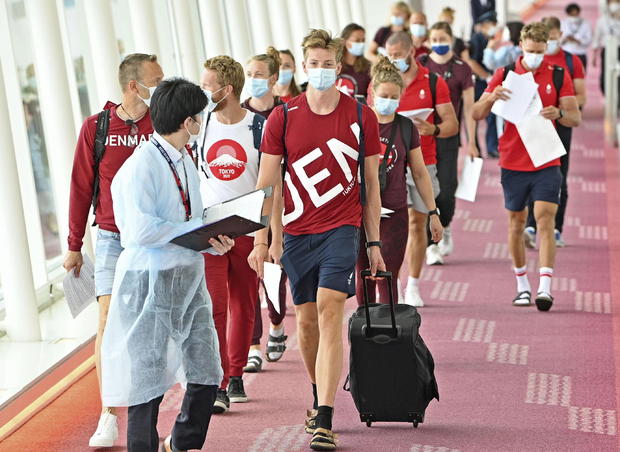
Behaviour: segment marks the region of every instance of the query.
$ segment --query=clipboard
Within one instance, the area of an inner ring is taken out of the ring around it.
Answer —
[[[262,216],[260,223],[255,222],[238,215],[233,215],[216,222],[204,225],[194,230],[175,238],[170,242],[196,251],[203,251],[211,247],[209,240],[215,238],[219,235],[225,235],[233,239],[262,229],[269,225],[269,216]]]

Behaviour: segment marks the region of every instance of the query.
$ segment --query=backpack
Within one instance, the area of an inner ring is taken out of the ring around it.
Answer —
[[[357,115],[359,130],[359,141],[358,162],[358,166],[360,174],[360,202],[363,207],[366,203],[365,180],[365,167],[364,163],[365,155],[365,140],[362,119],[362,104],[356,101],[357,111]],[[288,163],[285,137],[287,129],[288,115],[289,108],[287,103],[283,103],[283,112],[284,116],[282,140],[284,153],[283,156],[282,179],[284,180]]]
[[[574,77],[574,67],[573,54],[569,52],[565,51],[564,50],[566,64],[570,75],[572,80]]]
[[[96,215],[96,209],[98,202],[100,190],[100,186],[99,167],[104,155],[106,146],[106,140],[109,128],[110,114],[110,110],[106,109],[101,111],[97,116],[94,146],[94,174],[92,198],[93,215]],[[97,224],[95,220],[93,227]]]
[[[435,73],[429,70],[429,83],[433,109],[435,109],[436,105],[436,89],[437,81],[439,76]],[[418,61],[425,67],[429,59],[428,54],[424,54],[419,57]],[[451,77],[454,61],[454,57],[450,61],[450,65],[448,71]],[[433,117],[433,123],[437,125],[438,115],[435,111]]]
[[[559,103],[560,92],[563,85],[564,75],[564,68],[560,66],[554,65],[553,68],[553,82],[557,95]],[[506,79],[509,71],[515,71],[516,65],[514,62],[502,68],[504,69],[502,81]],[[571,56],[571,65],[572,63],[572,54]]]
[[[253,144],[254,148],[258,151],[259,165],[262,154],[260,150],[262,139],[264,123],[266,121],[264,117],[259,114],[255,113],[253,120],[252,125],[248,126],[252,132],[253,136]],[[207,115],[202,144],[200,151],[200,155],[203,161],[205,161],[204,149],[206,140],[206,129],[210,121],[212,113],[210,111]],[[209,177],[203,169],[203,172],[208,179]],[[198,154],[196,151],[196,159]]]
[[[405,147],[405,162],[408,162],[408,153],[411,148],[411,138],[413,125],[412,121],[397,113],[395,115],[390,138],[387,145],[385,154],[379,166],[379,178],[380,192],[383,192],[387,183],[387,163],[389,160],[389,156],[391,152],[397,129],[400,129],[401,137]]]

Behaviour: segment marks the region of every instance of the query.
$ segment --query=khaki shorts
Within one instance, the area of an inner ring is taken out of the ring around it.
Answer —
[[[422,213],[428,213],[429,210],[426,206],[416,187],[410,172],[408,170],[407,175],[408,207]],[[430,175],[434,196],[436,199],[440,192],[439,181],[437,177],[437,169],[435,164],[430,165],[425,165]]]

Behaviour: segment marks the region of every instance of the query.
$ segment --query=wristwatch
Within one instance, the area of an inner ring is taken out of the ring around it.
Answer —
[[[433,133],[433,136],[437,137],[441,132],[440,128],[439,126],[435,124],[435,129]]]
[[[559,118],[557,119],[562,119],[564,116],[564,111],[561,109],[559,109]]]
[[[438,215],[439,217],[440,213],[438,208],[435,208],[435,209],[428,211],[428,215],[430,216],[434,215]]]
[[[366,248],[370,248],[371,247],[376,246],[380,248],[382,247],[382,242],[380,241],[369,241],[371,242],[366,242]]]

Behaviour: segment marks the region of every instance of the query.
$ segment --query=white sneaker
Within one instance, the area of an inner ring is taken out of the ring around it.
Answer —
[[[524,229],[523,236],[524,243],[526,247],[526,248],[535,249],[536,249],[536,230],[532,227],[527,227]]]
[[[450,255],[453,252],[454,246],[451,235],[451,231],[450,227],[446,227],[443,231],[443,236],[438,245],[440,254],[444,256]]]
[[[419,287],[411,285],[408,285],[405,292],[404,303],[416,307],[423,307],[424,303],[420,295]]]
[[[444,263],[442,255],[437,244],[433,244],[428,246],[426,250],[426,265],[441,265]]]
[[[90,439],[89,444],[90,447],[113,447],[115,442],[118,438],[117,416],[110,413],[111,412],[106,411],[100,417],[96,431]]]
[[[566,243],[562,238],[561,234],[559,230],[555,229],[554,231],[554,235],[556,243],[556,247],[561,248],[565,247],[566,245]]]

